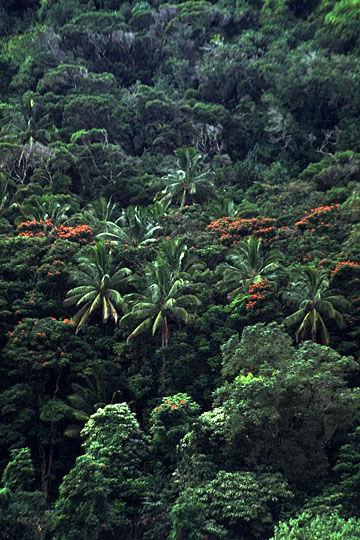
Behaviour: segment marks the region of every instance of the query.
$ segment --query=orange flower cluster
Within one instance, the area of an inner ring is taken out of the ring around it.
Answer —
[[[243,218],[243,219],[228,217],[222,217],[210,223],[207,228],[219,234],[221,241],[233,240],[250,235],[265,237],[269,237],[275,234],[275,228],[276,218]]]
[[[27,232],[20,232],[19,235],[21,237],[45,237],[45,233],[41,231],[40,231],[36,233],[29,231]]]
[[[268,280],[264,279],[256,283],[251,284],[248,289],[249,300],[247,302],[245,306],[245,310],[252,310],[256,307],[258,302],[266,298],[270,292],[269,288],[270,284]]]
[[[75,240],[81,243],[85,243],[91,240],[93,236],[93,231],[89,225],[83,224],[84,225],[73,226],[75,227],[69,226],[61,225],[55,228],[55,232],[58,237],[64,239]]]
[[[352,268],[358,268],[360,267],[360,263],[348,260],[344,260],[339,262],[338,262],[334,269],[331,271],[331,275],[335,275],[337,273],[345,267]]]
[[[72,319],[64,318],[62,322],[65,324],[74,324],[74,321]]]
[[[20,223],[17,229],[20,237],[44,237],[51,234],[59,238],[78,241],[80,243],[85,243],[91,241],[93,237],[93,231],[89,225],[85,224],[74,226],[70,226],[60,225],[55,228],[51,219],[38,221],[36,220],[27,221]]]
[[[294,224],[301,228],[306,228],[310,225],[318,224],[320,219],[321,219],[327,214],[336,210],[340,207],[340,203],[335,203],[335,204],[316,207],[305,213],[303,217]],[[329,226],[325,222],[321,221],[320,224],[324,226]]]
[[[28,229],[32,229],[37,226],[47,226],[45,227],[53,226],[53,222],[49,219],[45,220],[40,220],[38,222],[35,218],[34,220],[32,220],[21,222],[18,228]]]
[[[20,223],[17,228],[18,232],[19,232],[19,236],[24,237],[45,237],[49,231],[53,227],[53,223],[51,219],[43,220],[39,220],[34,219],[34,220],[25,221]]]

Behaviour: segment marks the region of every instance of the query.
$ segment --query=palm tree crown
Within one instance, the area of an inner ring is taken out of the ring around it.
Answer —
[[[197,256],[188,249],[188,246],[183,238],[169,238],[161,243],[159,247],[159,254],[170,267],[174,273],[181,277],[187,278],[196,270],[203,268],[203,265]]]
[[[246,240],[240,242],[234,249],[230,251],[227,257],[228,262],[220,265],[220,271],[224,274],[220,283],[223,290],[233,297],[245,292],[251,284],[261,281],[264,277],[271,278],[275,270],[279,268],[279,261],[282,256],[278,253],[274,253],[265,254],[263,249],[261,240],[254,237],[250,237]]]
[[[344,326],[344,318],[337,308],[346,307],[347,302],[343,296],[339,295],[333,295],[329,289],[329,281],[327,272],[309,265],[302,268],[298,281],[291,284],[289,293],[285,294],[285,299],[296,305],[299,309],[285,319],[285,323],[289,326],[300,324],[296,333],[296,339],[298,342],[307,339],[327,345],[329,344],[329,333],[324,318],[332,320],[340,327]]]
[[[70,438],[78,438],[84,425],[89,419],[92,414],[99,408],[104,406],[107,401],[103,374],[100,369],[95,369],[91,375],[81,374],[81,382],[76,382],[71,384],[71,393],[67,397],[67,401],[71,409],[72,417],[75,422],[68,425],[63,434]]]
[[[156,223],[152,208],[145,208],[134,206],[136,207],[129,207],[121,213],[120,217],[114,222],[108,221],[106,223],[107,231],[98,235],[98,238],[105,239],[135,247],[139,247],[144,246],[156,241],[157,232],[161,230],[161,226]]]
[[[166,187],[159,195],[160,200],[168,205],[172,203],[176,204],[180,203],[180,208],[182,208],[195,197],[198,192],[199,188],[203,186],[209,177],[208,171],[202,172],[201,167],[202,155],[194,148],[181,148],[176,151],[176,169],[171,171],[164,179],[167,183]]]
[[[118,310],[123,304],[123,298],[119,290],[131,273],[130,269],[124,267],[114,271],[113,266],[112,255],[105,245],[103,241],[98,241],[93,247],[89,256],[81,258],[79,267],[76,272],[75,278],[79,285],[68,292],[64,305],[75,305],[80,308],[73,318],[77,325],[77,332],[86,324],[88,319],[95,310],[102,310],[102,319],[104,324],[110,317],[117,323],[119,315]]]
[[[170,321],[186,324],[191,319],[190,309],[200,305],[200,301],[195,295],[186,293],[186,291],[191,285],[191,281],[180,276],[177,268],[173,269],[165,259],[161,256],[146,267],[145,273],[146,285],[144,293],[128,295],[127,299],[130,303],[130,310],[127,314],[123,316],[120,322],[135,321],[139,323],[128,337],[127,342],[147,330],[151,330],[153,335],[160,332],[162,345],[164,348],[168,345],[170,334]]]

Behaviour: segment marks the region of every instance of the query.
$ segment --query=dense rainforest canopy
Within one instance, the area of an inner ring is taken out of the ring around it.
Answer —
[[[360,538],[360,122],[360,0],[146,0],[2,0],[0,8],[0,331],[0,539],[37,540],[352,540]]]

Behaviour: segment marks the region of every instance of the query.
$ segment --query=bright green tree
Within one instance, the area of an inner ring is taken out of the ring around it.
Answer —
[[[185,489],[179,496],[172,508],[171,513],[173,528],[170,536],[172,540],[201,540],[206,537],[230,540],[242,540],[265,534],[281,502],[291,497],[291,493],[285,480],[281,474],[242,472],[231,472],[219,471],[213,479],[198,487]]]
[[[112,538],[115,517],[112,512],[109,501],[109,482],[103,473],[105,464],[86,454],[77,458],[75,466],[64,478],[59,490],[59,497],[55,504],[51,519],[51,526],[52,538],[59,540],[98,540],[107,534]]]
[[[52,518],[53,524],[53,538],[61,540],[78,538],[82,540],[100,540],[104,538],[130,540],[136,537],[139,526],[139,510],[146,493],[148,483],[146,470],[147,448],[147,440],[140,428],[138,422],[126,403],[120,403],[100,408],[89,419],[82,432],[84,439],[84,455],[78,458],[74,467],[64,479],[60,489],[59,497],[55,505]]]
[[[226,384],[216,391],[215,409],[201,416],[208,439],[218,436],[220,441],[217,446],[219,455],[214,454],[213,459],[220,463],[228,461],[231,467],[243,463],[253,466],[261,464],[282,472],[292,485],[304,490],[327,475],[328,461],[327,449],[341,433],[345,434],[359,415],[358,389],[347,388],[347,380],[354,372],[356,365],[351,357],[344,357],[332,349],[310,342],[303,343],[297,349],[292,346],[290,339],[279,325],[273,323],[269,325],[259,324],[244,329],[240,343],[236,344],[232,339],[224,350],[224,369],[233,382]]]
[[[346,520],[337,514],[310,516],[312,515],[304,512],[297,517],[293,518],[286,522],[282,522],[275,527],[275,533],[272,540],[303,540],[307,539],[330,540],[354,540],[360,538],[360,520],[354,518]]]
[[[11,459],[3,472],[2,481],[2,487],[0,489],[0,517],[1,535],[4,539],[17,537],[26,540],[34,540],[43,538],[45,530],[45,500],[42,492],[34,490],[35,472],[32,462],[29,448],[20,448],[11,451]]]

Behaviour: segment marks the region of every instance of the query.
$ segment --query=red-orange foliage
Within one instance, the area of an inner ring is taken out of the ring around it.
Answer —
[[[331,275],[335,275],[337,273],[345,267],[352,268],[358,268],[360,267],[360,263],[358,262],[348,260],[345,260],[338,262],[334,269],[331,271]]]
[[[320,206],[312,209],[304,214],[295,224],[297,226],[301,228],[305,228],[319,224],[326,227],[330,225],[321,220],[330,213],[335,211],[340,207],[340,203],[334,203],[336,204]]]
[[[55,228],[55,234],[60,238],[66,239],[75,240],[81,243],[85,243],[91,240],[93,236],[93,231],[89,225],[83,224],[84,225],[73,226],[69,226],[61,225]]]
[[[266,279],[262,279],[260,282],[254,283],[250,285],[247,292],[249,296],[249,298],[245,306],[246,310],[252,310],[257,306],[258,302],[266,298],[270,294],[271,290],[271,286],[270,282]]]
[[[276,218],[242,218],[242,219],[230,217],[222,217],[212,222],[208,225],[208,229],[219,234],[221,242],[231,241],[235,241],[238,239],[251,235],[268,238],[275,234],[275,230]]]
[[[24,237],[44,237],[48,235],[53,225],[52,221],[50,219],[46,220],[39,220],[33,219],[35,220],[30,220],[22,222],[16,227],[19,233],[19,236]]]
[[[61,225],[54,228],[53,222],[49,219],[47,220],[35,220],[25,221],[19,224],[17,228],[19,236],[24,237],[43,237],[51,235],[60,238],[78,241],[78,242],[83,243],[91,241],[93,237],[93,231],[89,225],[85,224],[74,226],[69,226]]]

